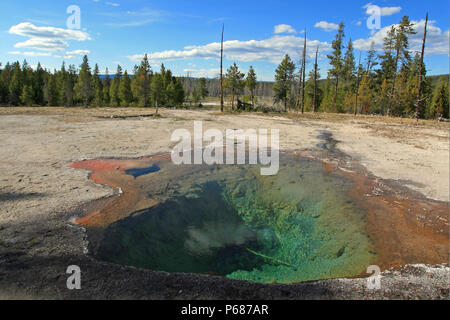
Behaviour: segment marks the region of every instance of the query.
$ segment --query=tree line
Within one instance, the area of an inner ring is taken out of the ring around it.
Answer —
[[[344,22],[341,22],[332,45],[332,52],[327,55],[330,67],[325,81],[320,81],[321,77],[318,65],[318,56],[319,48],[316,48],[315,61],[312,69],[306,78],[306,30],[305,34],[305,43],[301,54],[300,66],[297,73],[297,67],[289,55],[285,56],[275,72],[275,82],[272,89],[274,102],[280,102],[286,111],[290,109],[315,112],[317,111],[339,113],[372,114],[432,119],[441,118],[449,119],[449,87],[448,80],[442,80],[433,87],[430,77],[426,77],[426,67],[423,61],[423,51],[425,47],[426,26],[422,54],[418,53],[412,56],[409,45],[409,36],[415,34],[414,27],[408,16],[404,16],[397,26],[392,26],[384,40],[382,52],[378,55],[373,42],[364,62],[361,58],[361,52],[357,63],[352,38],[345,44]],[[254,89],[253,76],[247,75],[247,81],[234,63],[228,70],[225,77],[225,87],[230,95],[233,103],[235,95],[242,94],[245,87],[252,93]]]
[[[39,63],[35,71],[25,61],[22,65],[17,62],[0,67],[0,104],[7,105],[90,106],[181,107],[185,101],[197,104],[208,96],[219,97],[222,91],[228,94],[233,110],[238,98],[254,105],[258,103],[258,97],[271,97],[275,103],[280,103],[286,111],[292,109],[304,112],[320,112],[373,114],[432,119],[449,117],[449,94],[448,79],[442,79],[435,85],[426,74],[427,70],[423,60],[426,35],[426,25],[422,53],[411,54],[408,36],[415,34],[414,27],[408,16],[404,16],[398,25],[392,26],[385,38],[381,53],[377,53],[374,42],[363,61],[360,52],[357,60],[351,37],[345,44],[344,23],[341,22],[332,45],[332,50],[327,56],[330,67],[326,78],[322,79],[318,63],[319,47],[315,48],[315,61],[310,72],[306,75],[307,53],[306,30],[304,45],[300,54],[300,63],[298,68],[289,55],[285,56],[275,71],[275,83],[258,81],[256,73],[252,66],[245,75],[234,62],[227,70],[222,81],[215,79],[184,77],[176,77],[162,65],[159,72],[153,72],[146,54],[140,64],[135,66],[131,75],[119,65],[115,74],[111,77],[107,68],[105,77],[100,75],[97,64],[92,72],[86,55],[78,71],[74,65],[62,65],[61,69],[51,72],[42,68]]]
[[[140,64],[135,66],[131,76],[118,65],[115,74],[111,77],[107,68],[105,75],[101,77],[97,63],[92,71],[87,56],[83,56],[83,61],[78,71],[74,65],[67,66],[63,63],[61,69],[51,72],[42,68],[39,63],[34,71],[25,60],[22,65],[18,62],[6,64],[0,71],[0,104],[4,104],[16,106],[20,105],[31,106],[35,105],[46,106],[63,106],[70,107],[78,105],[99,107],[104,106],[120,107],[118,106],[155,107],[164,106],[177,107],[182,105],[185,99],[185,93],[180,79],[173,76],[171,71],[166,69],[163,63],[159,72],[153,72],[146,54]]]

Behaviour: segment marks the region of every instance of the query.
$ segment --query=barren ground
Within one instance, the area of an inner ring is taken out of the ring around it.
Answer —
[[[281,149],[299,151],[315,150],[321,141],[318,137],[321,131],[328,130],[339,141],[337,148],[362,164],[374,175],[382,179],[395,180],[429,198],[449,202],[449,128],[447,124],[376,117],[312,114],[305,115],[221,114],[211,111],[160,110],[161,118],[147,117],[155,111],[151,109],[128,109],[0,108],[0,298],[244,298],[448,298],[449,270],[447,266],[432,267],[418,266],[402,271],[386,273],[385,278],[390,285],[382,292],[368,292],[362,287],[366,280],[332,280],[292,287],[248,284],[212,277],[171,275],[102,264],[82,255],[85,240],[83,232],[67,223],[74,209],[93,200],[113,194],[113,190],[105,186],[97,185],[87,179],[87,172],[68,168],[71,161],[99,158],[133,158],[169,152],[174,144],[169,141],[173,129],[184,128],[193,131],[193,120],[203,120],[204,128],[231,129],[263,128],[280,130]],[[85,271],[86,291],[77,293],[69,292],[65,289],[65,265],[80,264]],[[126,288],[119,293],[115,288],[125,286],[123,274],[132,274]],[[143,292],[139,289],[145,282],[149,291]],[[442,217],[448,226],[449,216]]]

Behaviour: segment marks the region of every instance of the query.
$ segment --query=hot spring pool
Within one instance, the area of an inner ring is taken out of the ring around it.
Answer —
[[[90,251],[97,258],[114,263],[159,271],[221,275],[229,278],[266,283],[290,283],[330,278],[358,276],[377,259],[377,255],[369,237],[366,233],[366,212],[352,201],[348,193],[353,183],[341,176],[331,174],[322,162],[283,156],[279,174],[275,176],[261,176],[257,166],[223,166],[219,167],[193,166],[180,172],[169,162],[158,162],[158,169],[141,176],[125,171],[122,177],[134,185],[133,191],[139,194],[139,205],[128,207],[129,213],[126,217],[109,224],[101,231],[102,236],[92,243]],[[159,199],[156,204],[143,208],[141,204],[155,198]],[[90,232],[100,232],[96,227]]]

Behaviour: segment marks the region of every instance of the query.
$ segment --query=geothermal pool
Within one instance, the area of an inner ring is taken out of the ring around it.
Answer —
[[[75,163],[71,167],[91,170],[91,180],[122,189],[122,194],[93,203],[77,223],[86,227],[89,239],[89,253],[97,259],[123,265],[158,271],[205,274],[264,283],[291,283],[332,278],[362,276],[370,265],[379,265],[383,268],[409,263],[436,263],[445,258],[449,238],[433,229],[418,230],[404,214],[396,211],[394,199],[366,194],[373,191],[375,182],[364,175],[356,177],[338,170],[323,161],[282,153],[279,174],[275,176],[261,176],[259,166],[208,166],[204,165],[174,166],[167,155],[133,160],[94,160]],[[401,204],[412,217],[417,203],[409,199],[409,212],[406,203]],[[438,203],[426,202],[438,211],[442,209]]]

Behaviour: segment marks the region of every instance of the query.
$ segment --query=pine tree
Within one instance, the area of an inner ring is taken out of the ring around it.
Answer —
[[[160,76],[162,84],[161,91],[159,97],[159,101],[158,99],[159,106],[163,106],[166,105],[167,101],[167,96],[166,89],[168,84],[170,83],[172,75],[169,69],[167,71],[163,63],[160,69]]]
[[[22,93],[22,77],[20,64],[21,63],[17,62],[13,64],[13,68],[11,80],[9,84],[9,97],[8,102],[12,105],[16,106],[20,104],[20,97]]]
[[[88,58],[86,55],[83,57],[83,61],[80,67],[80,71],[78,76],[78,80],[75,86],[75,91],[77,96],[83,103],[85,107],[89,106],[90,101],[93,95],[93,90],[91,70],[88,62]]]
[[[387,110],[387,107],[391,98],[389,93],[390,91],[390,85],[387,79],[384,79],[381,86],[379,91],[377,105],[377,110],[375,110],[381,114],[381,115],[385,115]]]
[[[122,77],[122,69],[120,65],[118,65],[117,70],[112,82],[110,89],[110,96],[111,102],[110,100],[110,105],[114,107],[119,107],[120,105],[120,97],[119,92],[120,84]]]
[[[257,84],[257,78],[255,70],[254,71],[253,66],[250,66],[249,72],[248,72],[246,80],[246,86],[247,88],[250,92],[251,98],[251,102],[253,106],[255,102],[255,91]]]
[[[63,62],[60,70],[57,74],[57,83],[59,100],[58,104],[66,106],[65,105],[66,99],[67,101],[66,94],[66,85],[68,74],[68,73],[65,66],[65,62]]]
[[[290,57],[286,54],[280,65],[278,67],[275,72],[275,82],[273,90],[274,90],[274,95],[275,101],[283,101],[284,103],[285,110],[287,113],[287,105],[288,97],[291,92],[293,79],[293,75],[295,70],[295,65],[292,61]]]
[[[240,72],[238,67],[235,62],[227,71],[226,75],[225,76],[224,87],[230,91],[232,98],[232,110],[234,110],[234,106],[235,96],[241,94],[244,88],[245,84],[244,79],[245,75],[241,72]]]
[[[44,99],[46,102],[48,106],[57,106],[58,102],[58,89],[57,85],[56,76],[50,73],[47,73],[47,75],[44,79]]]
[[[319,68],[317,64],[317,66],[313,67],[315,68],[309,72],[308,79],[306,82],[306,86],[305,90],[306,92],[306,96],[311,105],[311,111],[314,112],[318,111],[318,109],[322,101],[323,97],[323,93],[322,89],[317,86],[317,82],[320,78]]]
[[[411,116],[415,116],[417,109],[417,98],[419,87],[418,89],[419,82],[418,84],[419,74],[421,78],[421,109],[420,116],[424,116],[423,112],[428,107],[426,106],[430,103],[429,99],[431,95],[431,87],[429,79],[426,76],[426,69],[424,65],[421,60],[421,56],[417,53],[414,58],[409,67],[406,70],[402,71],[407,74],[406,84],[404,84],[405,88],[405,94],[406,96],[403,101],[399,101],[404,110],[404,115]]]
[[[162,101],[165,94],[163,76],[157,73],[153,75],[151,85],[151,91],[154,104],[154,105],[156,109],[156,114],[158,114],[158,110],[161,105],[161,101]],[[163,65],[162,68],[163,70]]]
[[[330,61],[331,68],[328,73],[329,79],[333,79],[335,83],[335,87],[332,104],[334,109],[336,110],[336,106],[338,95],[339,81],[342,76],[343,72],[343,63],[342,54],[344,33],[344,22],[340,22],[338,32],[335,39],[332,43],[333,50],[332,54],[327,56]]]
[[[119,90],[119,95],[121,103],[121,106],[128,107],[132,101],[133,97],[131,89],[131,82],[129,77],[127,71],[125,71],[120,83]]]
[[[149,107],[151,98],[150,89],[152,73],[150,65],[147,54],[146,53],[140,65],[135,73],[135,82],[134,86],[139,107]]]
[[[180,80],[178,78],[175,82],[175,87],[174,96],[173,100],[176,107],[182,106],[183,102],[184,104],[185,96],[185,92],[182,85]]]
[[[22,87],[26,85],[32,86],[33,76],[33,71],[31,67],[28,63],[27,60],[24,60],[22,66]]]
[[[203,99],[207,97],[209,93],[207,88],[206,79],[204,78],[200,78],[199,81],[199,92],[202,100]]]
[[[77,78],[76,69],[74,65],[69,65],[68,74],[66,80],[64,97],[65,97],[64,105],[67,107],[71,107],[74,106],[74,96],[75,98],[74,86],[77,80]]]
[[[343,68],[342,72],[347,86],[351,85],[351,83],[354,79],[356,70],[354,52],[352,40],[350,38],[347,48],[347,50],[344,57],[343,64]]]
[[[100,78],[98,64],[96,64],[94,70],[93,80],[94,98],[93,102],[94,106],[99,107],[103,106],[103,84]]]
[[[0,104],[2,104],[6,103],[6,96],[7,98],[8,89],[5,82],[4,75],[5,74],[3,69],[1,69],[2,64],[0,62]]]
[[[334,91],[334,84],[333,80],[329,79],[327,79],[325,85],[324,92],[324,96],[321,105],[322,112],[331,112],[330,107],[333,103]]]
[[[360,113],[366,114],[371,111],[370,110],[372,105],[372,96],[368,78],[366,73],[365,75],[364,73],[358,90],[358,94],[360,103]]]
[[[375,42],[372,41],[371,44],[370,48],[367,55],[366,62],[366,72],[369,77],[372,75],[373,68],[378,65],[378,62],[375,60],[377,59],[375,47]]]
[[[174,82],[170,82],[166,89],[166,91],[168,99],[168,106],[172,107],[176,107],[177,106],[176,99],[176,91],[175,84]]]
[[[136,102],[139,107],[148,108],[151,104],[151,99],[150,88],[152,76],[152,72],[148,58],[147,54],[145,54],[139,66],[134,66],[134,76],[131,80],[131,89],[133,93],[134,98]]]
[[[436,88],[433,96],[433,100],[431,106],[431,110],[429,113],[429,118],[440,118],[449,119],[449,83],[443,80]]]
[[[42,67],[40,63],[38,63],[36,70],[34,73],[33,78],[32,85],[34,93],[34,99],[35,103],[40,105],[44,105],[44,84],[45,72]]]
[[[103,82],[103,105],[109,106],[111,102],[110,93],[111,80],[109,75],[109,71],[107,67],[105,73],[105,78]]]
[[[20,98],[23,105],[26,106],[32,106],[34,101],[33,96],[33,91],[31,86],[29,85],[25,85],[23,88],[22,94]]]
[[[391,94],[390,94],[392,98],[388,104],[387,114],[390,115],[392,103],[398,102],[394,100],[396,96],[395,94],[396,82],[399,62],[401,65],[401,69],[403,73],[410,62],[409,47],[409,42],[408,37],[411,35],[417,33],[414,31],[413,24],[409,20],[409,16],[404,16],[402,20],[397,28],[395,28],[394,37],[394,47],[395,51],[394,64],[394,70],[391,88]]]

